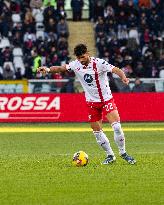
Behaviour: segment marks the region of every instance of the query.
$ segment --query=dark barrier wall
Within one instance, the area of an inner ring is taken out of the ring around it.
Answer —
[[[86,102],[83,94],[0,94],[0,122],[84,122],[88,120]],[[114,98],[120,114],[121,121],[164,121],[164,93],[133,93],[125,94],[113,94]]]

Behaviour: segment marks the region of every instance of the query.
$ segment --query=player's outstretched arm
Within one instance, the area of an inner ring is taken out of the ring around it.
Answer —
[[[49,67],[49,68],[45,66],[40,66],[42,67],[37,68],[37,72],[40,73],[44,74],[49,73],[53,73],[64,72],[68,69],[66,69],[66,65],[62,65],[64,66],[53,66]]]
[[[115,67],[112,69],[112,73],[114,73],[118,75],[124,84],[128,85],[129,83],[129,78],[127,78],[122,70],[117,67]]]

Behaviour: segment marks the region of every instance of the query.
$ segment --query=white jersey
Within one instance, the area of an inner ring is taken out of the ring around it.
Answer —
[[[86,101],[91,102],[102,102],[110,100],[112,97],[111,91],[109,85],[108,77],[107,76],[107,72],[112,72],[112,69],[116,66],[114,66],[110,64],[106,61],[102,59],[91,57],[91,60],[87,67],[83,65],[77,60],[70,62],[66,67],[68,71],[74,71],[83,88],[85,93]]]

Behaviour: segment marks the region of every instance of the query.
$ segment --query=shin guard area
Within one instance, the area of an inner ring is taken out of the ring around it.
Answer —
[[[119,151],[120,154],[124,154],[126,152],[125,149],[125,139],[123,131],[121,127],[121,124],[118,122],[116,122],[112,124],[112,127],[114,131],[114,138],[115,142],[118,147]]]

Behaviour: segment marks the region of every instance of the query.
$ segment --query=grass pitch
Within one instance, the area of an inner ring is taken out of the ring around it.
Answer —
[[[88,124],[84,123],[80,124],[0,124],[0,205],[143,205],[164,205],[164,123],[134,123],[122,124],[125,132],[127,152],[136,158],[138,164],[134,165],[129,165],[119,157],[117,148],[113,140],[113,133],[106,123],[104,129],[116,154],[117,161],[111,165],[107,166],[101,164],[105,157],[104,152],[99,148],[93,135],[89,128]],[[85,167],[72,167],[72,158],[73,154],[80,150],[85,151],[89,156],[89,164]]]

